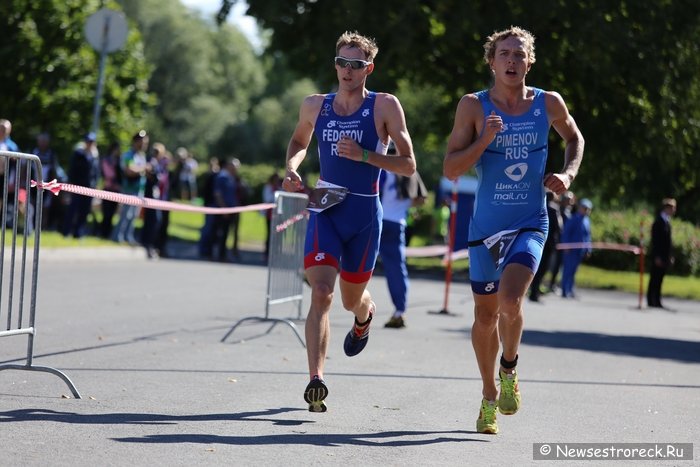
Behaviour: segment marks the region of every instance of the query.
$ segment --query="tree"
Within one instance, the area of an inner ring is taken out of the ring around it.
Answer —
[[[700,36],[700,3],[692,0],[661,0],[654,2],[609,2],[602,0],[548,0],[524,3],[518,0],[470,2],[439,0],[421,2],[356,0],[279,2],[272,0],[249,0],[249,14],[257,18],[262,27],[272,30],[269,51],[285,53],[291,68],[315,79],[323,89],[336,78],[330,69],[335,41],[344,30],[357,30],[378,40],[377,72],[370,77],[368,84],[373,89],[397,92],[400,83],[409,88],[436,87],[443,90],[440,108],[433,108],[438,120],[432,129],[418,125],[413,135],[417,144],[431,147],[430,141],[444,141],[459,98],[466,92],[488,87],[489,73],[482,59],[485,38],[494,31],[517,23],[537,36],[537,61],[528,77],[528,84],[560,91],[586,137],[586,156],[574,189],[598,199],[599,203],[615,206],[641,202],[655,205],[662,196],[674,195],[685,208],[679,215],[697,222],[700,218],[700,191],[697,184],[700,171],[700,108],[697,104],[700,91],[698,40]],[[550,170],[560,169],[562,148],[558,142],[550,147]],[[439,160],[430,160],[428,167],[440,167]]]
[[[0,87],[2,91],[2,116],[13,121],[13,135],[24,152],[29,152],[34,146],[34,138],[40,131],[48,131],[52,136],[54,147],[66,163],[71,147],[91,128],[98,71],[99,54],[90,47],[84,36],[83,27],[89,15],[98,10],[100,1],[92,0],[5,0],[0,15],[0,28],[3,32],[3,39],[0,45],[0,59],[5,64],[0,72]],[[103,118],[98,142],[105,144],[114,139],[122,139],[143,120],[146,108],[153,99],[147,88],[149,69],[144,60],[141,39],[137,30],[130,30],[126,47],[110,55],[106,64],[102,111]],[[107,7],[118,9],[112,2],[106,2]]]
[[[263,67],[245,36],[232,25],[225,24],[217,28],[212,20],[206,20],[186,9],[181,3],[168,0],[120,0],[126,12],[143,34],[147,59],[154,69],[149,87],[159,97],[148,122],[157,138],[161,139],[168,147],[186,146],[203,160],[209,155],[226,156],[218,152],[222,149],[221,140],[231,133],[230,129],[248,119],[253,99],[261,93],[265,85]]]

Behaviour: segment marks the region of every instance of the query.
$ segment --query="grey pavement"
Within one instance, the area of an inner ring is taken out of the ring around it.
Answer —
[[[379,308],[366,350],[351,359],[344,355],[341,342],[353,319],[335,300],[331,316],[332,336],[325,377],[330,390],[327,413],[309,413],[301,395],[308,380],[306,354],[290,327],[279,324],[266,334],[270,324],[246,321],[224,342],[220,341],[240,318],[264,315],[267,269],[259,260],[225,264],[181,259],[146,260],[141,248],[41,250],[34,364],[55,367],[69,376],[83,397],[75,400],[63,380],[49,373],[12,370],[0,371],[0,466],[281,465],[555,465],[533,460],[533,443],[694,443],[693,461],[655,460],[642,465],[700,465],[700,303],[667,299],[675,311],[636,309],[637,296],[618,292],[582,290],[578,301],[545,296],[540,304],[527,302],[519,368],[523,406],[516,416],[499,416],[500,434],[493,436],[474,432],[482,390],[470,339],[473,303],[467,282],[461,277],[450,287],[448,309],[459,316],[429,314],[443,307],[445,286],[441,279],[412,279],[406,329],[382,328],[392,311],[384,277],[376,275],[370,287]],[[0,337],[0,363],[24,363],[26,336]],[[296,309],[288,304],[270,308],[273,317],[296,317]],[[558,461],[556,465],[608,465],[612,462],[576,460]],[[304,312],[309,304],[309,289],[305,286]]]

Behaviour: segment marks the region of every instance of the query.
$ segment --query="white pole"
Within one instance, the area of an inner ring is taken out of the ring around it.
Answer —
[[[97,136],[99,128],[100,104],[104,82],[104,72],[107,54],[108,39],[110,23],[110,17],[108,14],[105,18],[103,31],[102,44],[100,55],[100,61],[98,79],[96,94],[94,104],[93,121],[92,130]]]

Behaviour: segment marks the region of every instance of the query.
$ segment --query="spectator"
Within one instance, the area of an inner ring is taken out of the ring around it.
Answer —
[[[652,226],[651,235],[651,267],[647,295],[647,303],[649,307],[667,309],[661,302],[661,292],[663,279],[669,268],[675,262],[672,253],[671,217],[676,213],[676,200],[672,198],[666,198],[662,200],[662,207]]]
[[[26,220],[27,226],[26,234],[29,235],[33,232],[34,224],[34,205],[29,198],[28,193],[24,186],[27,179],[27,170],[29,166],[26,160],[8,160],[2,157],[0,169],[0,189],[4,190],[5,177],[7,177],[7,204],[8,212],[14,212],[15,192],[15,184],[19,179],[20,185],[19,189],[16,194],[17,200],[17,212]],[[5,119],[0,119],[0,150],[16,152],[20,151],[17,145],[10,137],[12,127],[10,121]],[[8,215],[5,220],[8,228],[13,226],[14,219]],[[18,228],[24,228],[24,220],[18,223]],[[0,203],[4,193],[0,191]],[[38,175],[33,174],[29,177],[33,178]]]
[[[99,177],[99,155],[95,144],[96,136],[93,131],[85,135],[84,140],[76,146],[72,156],[68,176],[69,183],[83,187],[96,188]],[[64,236],[73,235],[76,239],[85,236],[87,219],[92,207],[92,197],[75,194],[72,194],[64,222],[63,231]]]
[[[0,127],[2,127],[4,131],[0,136],[0,145],[5,145],[3,150],[15,152],[20,152],[19,148],[16,143],[12,140],[10,136],[12,131],[12,125],[10,121],[6,119],[0,119]]]
[[[262,196],[262,203],[275,203],[275,192],[281,189],[281,178],[278,173],[272,173],[263,187]],[[266,264],[269,258],[269,252],[271,229],[272,209],[268,209],[262,212],[261,212],[266,219],[266,236],[264,250],[264,257]]]
[[[165,157],[167,151],[165,147],[162,143],[156,142],[152,146],[150,155],[147,160],[145,174],[144,197],[148,198],[161,200],[161,189],[164,188],[161,184],[162,174],[160,174],[162,167],[160,164],[160,160]],[[143,219],[143,227],[141,231],[141,243],[145,247],[148,259],[156,258],[159,256],[156,246],[156,239],[160,229],[163,211],[158,209],[145,209]]]
[[[158,155],[158,168],[157,173],[158,185],[160,196],[159,200],[166,201],[171,201],[172,185],[171,172],[172,154],[167,150]],[[169,217],[170,211],[164,209],[161,213],[161,217],[158,230],[156,233],[154,244],[157,254],[161,257],[168,257],[167,245],[168,237]]]
[[[20,150],[10,137],[12,127],[10,121],[6,119],[0,119],[0,151],[8,151],[17,152]],[[4,187],[4,179],[6,175],[9,175],[9,169],[6,165],[6,159],[2,158],[0,161],[0,187]]]
[[[197,192],[196,174],[198,169],[198,164],[196,160],[188,150],[183,147],[179,147],[176,151],[176,155],[178,159],[178,174],[180,190],[180,195],[181,199],[190,201],[196,198]]]
[[[237,173],[240,162],[235,158],[227,161],[214,180],[214,199],[217,207],[235,207],[239,205],[237,180]],[[216,216],[214,223],[214,236],[215,241],[218,245],[218,259],[222,262],[226,262],[226,246],[229,230],[233,221],[233,214],[221,214]]]
[[[250,188],[240,174],[240,162],[238,158],[233,158],[233,161],[236,168],[235,180],[236,184],[236,206],[240,206],[248,204],[248,200],[250,193]],[[231,229],[233,232],[233,236],[232,253],[234,260],[238,261],[240,259],[239,244],[240,213],[234,213],[231,217]]]
[[[540,288],[543,278],[547,271],[550,270],[553,256],[556,254],[556,246],[559,242],[560,237],[563,226],[563,222],[558,201],[554,194],[551,191],[546,193],[547,210],[549,225],[548,235],[544,247],[541,262],[530,286],[530,291],[529,300],[537,303],[542,292]]]
[[[121,156],[120,162],[120,166],[122,173],[122,193],[142,197],[144,196],[145,184],[146,158],[145,153],[148,147],[149,139],[147,132],[145,130],[141,130],[132,137],[132,144],[130,149]],[[119,220],[112,233],[112,240],[116,242],[126,242],[135,246],[136,242],[134,235],[134,222],[139,209],[137,206],[129,205],[123,205],[120,213]]]
[[[562,243],[591,243],[590,213],[593,207],[592,202],[584,197],[580,202],[577,212],[572,217],[564,226],[561,238]],[[586,246],[588,247],[568,249],[563,250],[563,266],[561,286],[563,298],[575,298],[576,296],[574,289],[575,279],[575,275],[579,266],[582,261],[590,256],[592,250],[590,246]]]
[[[0,189],[4,191],[4,184],[6,168],[6,163],[7,159],[3,156],[0,160]],[[4,126],[0,124],[0,151],[8,151],[6,140],[6,130]],[[0,192],[0,201],[2,198],[3,192]]]
[[[562,231],[567,222],[572,216],[572,212],[573,208],[576,203],[576,199],[575,194],[571,191],[567,191],[560,196],[559,208],[562,221]],[[561,250],[555,249],[554,254],[554,259],[551,271],[549,291],[553,293],[557,293],[557,277],[561,268],[563,256],[563,251]]]
[[[56,154],[50,147],[50,137],[48,133],[42,132],[37,137],[37,144],[31,153],[39,157],[42,167],[42,181],[48,182],[59,178],[57,169],[58,163]],[[52,206],[54,202],[54,196],[49,190],[43,191],[42,208],[42,228],[46,228],[49,226],[50,215],[52,211]],[[36,198],[32,199],[36,202]]]
[[[209,170],[204,177],[202,191],[203,203],[205,207],[216,207],[216,202],[214,196],[214,183],[220,170],[220,164],[218,158],[211,158],[209,162]],[[198,247],[200,257],[206,259],[212,259],[214,225],[216,214],[206,214],[204,224],[200,231],[200,238]]]
[[[380,239],[379,252],[394,309],[393,315],[383,327],[392,328],[405,328],[404,314],[406,309],[409,285],[409,280],[406,262],[406,220],[409,208],[413,205],[422,204],[427,196],[427,190],[417,171],[410,177],[402,176],[383,169],[379,180],[380,195],[383,211],[382,231]],[[396,150],[392,140],[389,145],[387,155],[396,154]]]
[[[103,179],[103,190],[117,193],[121,192],[122,174],[120,164],[121,149],[119,142],[113,142],[109,147],[106,155],[102,158],[101,165],[101,171]],[[106,239],[111,237],[113,226],[113,219],[118,207],[118,203],[114,201],[102,200],[101,206],[102,210],[102,220],[100,228],[100,236]]]

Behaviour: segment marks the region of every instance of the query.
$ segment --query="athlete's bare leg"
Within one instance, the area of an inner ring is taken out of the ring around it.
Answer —
[[[534,276],[533,272],[528,267],[515,263],[506,266],[501,277],[498,293],[499,311],[498,327],[502,346],[504,359],[510,362],[515,360],[521,340],[523,328],[523,318],[522,305],[524,297]],[[507,373],[512,373],[513,369],[500,368]]]
[[[495,368],[499,350],[498,319],[498,294],[485,295],[474,294],[475,305],[474,312],[474,321],[471,333],[471,338],[482,380],[482,396],[491,401],[496,400],[498,393],[495,381]]]
[[[346,310],[351,311],[356,317],[358,322],[363,323],[368,319],[371,300],[371,296],[369,292],[366,288],[368,282],[360,283],[352,283],[340,278],[339,283],[343,306]]]
[[[322,379],[324,367],[330,336],[330,327],[329,314],[333,298],[335,284],[338,271],[334,266],[314,266],[306,270],[306,276],[311,286],[311,303],[305,326],[305,333],[310,379],[317,375]]]

